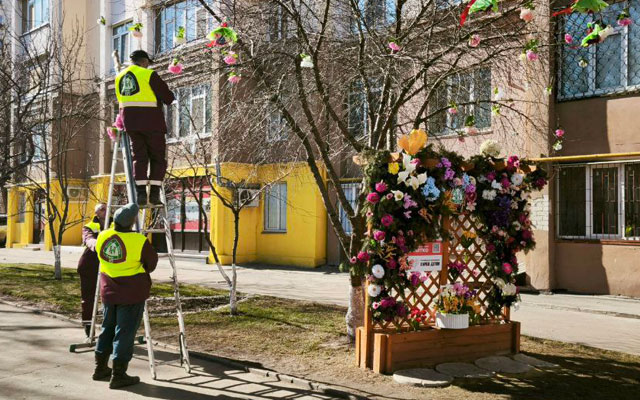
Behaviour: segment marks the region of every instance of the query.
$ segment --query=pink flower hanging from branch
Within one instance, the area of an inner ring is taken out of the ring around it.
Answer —
[[[183,71],[183,64],[180,63],[180,59],[179,57],[175,57],[168,67],[168,71],[173,74],[178,75],[182,73]]]
[[[474,48],[478,47],[481,41],[480,35],[478,34],[474,34],[469,38],[469,42],[468,43],[470,47]]]
[[[241,78],[241,77],[234,72],[232,72],[228,75],[228,79],[227,79],[229,83],[236,84],[240,82]]]
[[[388,43],[388,47],[395,53],[395,52],[399,52],[401,49],[401,47],[394,41],[392,41]]]

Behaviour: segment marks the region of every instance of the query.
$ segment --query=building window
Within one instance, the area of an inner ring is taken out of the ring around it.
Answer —
[[[280,5],[277,5],[270,7],[267,35],[267,40],[276,40],[283,39],[290,36],[289,35],[288,16]]]
[[[210,84],[205,84],[192,87],[180,88],[176,91],[177,95],[177,101],[165,108],[166,114],[166,118],[169,136],[174,138],[194,136],[201,137],[211,136],[211,91]]]
[[[27,198],[26,193],[22,192],[19,193],[18,204],[18,223],[24,223],[25,221],[26,210]]]
[[[213,27],[213,19],[209,12],[196,0],[187,0],[164,7],[158,10],[156,21],[156,49],[160,52],[168,51],[177,46],[174,39],[180,28],[184,28],[186,41],[192,41],[201,38],[206,37]]]
[[[355,33],[359,32],[360,30],[365,31],[369,29],[381,28],[382,27],[387,26],[395,21],[396,5],[395,0],[358,0],[359,16],[352,16],[351,21],[351,31]]]
[[[33,143],[33,154],[32,161],[35,162],[44,161],[47,155],[46,152],[45,142],[48,132],[48,124],[37,124],[33,129],[33,133],[32,137]]]
[[[370,130],[370,125],[374,122],[375,118],[374,112],[377,110],[382,90],[382,83],[378,80],[372,79],[370,85],[371,94],[370,97],[371,103],[367,97],[365,87],[362,81],[356,81],[351,84],[348,96],[348,127],[350,132],[355,138],[362,139],[367,138]]]
[[[557,179],[557,207],[558,237],[568,239],[613,239],[640,240],[640,163],[610,163],[564,166],[560,167]]]
[[[266,141],[270,143],[276,142],[283,141],[287,140],[289,132],[288,125],[281,112],[277,111],[270,111],[267,116],[267,120]]]
[[[23,23],[25,33],[35,29],[49,22],[49,0],[25,0],[23,3]]]
[[[475,120],[475,127],[479,129],[487,129],[491,127],[491,68],[479,68],[472,71],[456,74],[448,78],[446,83],[436,89],[430,110],[434,114],[429,120],[429,132],[434,135],[447,135],[454,134],[463,129],[465,125],[465,121],[468,116],[473,116]],[[456,104],[458,111],[455,115],[445,111],[452,102]]]
[[[132,25],[132,22],[129,22],[113,27],[113,49],[118,51],[119,60],[122,65],[128,58],[130,51],[130,37],[131,37],[129,29]],[[113,65],[113,58],[112,60],[112,70],[115,70],[115,65]]]
[[[264,226],[264,231],[271,232],[286,232],[286,219],[287,197],[287,183],[276,183],[265,190]]]
[[[558,94],[559,100],[564,100],[624,92],[638,89],[640,84],[640,26],[633,24],[626,27],[621,27],[616,24],[616,16],[629,4],[631,18],[636,22],[640,17],[640,0],[611,4],[602,15],[602,24],[614,26],[614,33],[607,38],[604,42],[586,47],[580,46],[587,24],[594,21],[594,15],[573,13],[563,18],[563,28],[560,33],[562,41],[565,34],[570,34],[575,42],[573,46],[566,45],[562,46],[561,51],[559,74],[560,87]]]
[[[357,207],[358,194],[360,190],[361,185],[358,183],[347,183],[341,185],[343,191],[353,211],[355,211]],[[339,216],[343,229],[347,235],[351,235],[353,230],[352,231],[352,226],[346,212],[340,203],[338,203],[339,212]]]

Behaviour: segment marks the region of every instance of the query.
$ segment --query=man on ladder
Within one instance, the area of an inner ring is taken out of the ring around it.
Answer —
[[[146,300],[149,296],[151,285],[150,273],[155,270],[158,260],[158,254],[144,235],[131,230],[139,211],[137,204],[131,203],[117,210],[114,215],[114,227],[103,231],[97,236],[96,249],[100,262],[100,292],[103,305],[103,318],[102,329],[97,342],[95,353],[96,367],[93,376],[94,381],[111,377],[109,387],[114,389],[139,383],[140,379],[126,374],[129,362],[132,358],[135,336],[142,318]],[[108,366],[108,359],[113,352],[113,372]]]
[[[165,136],[167,129],[162,108],[162,104],[170,105],[176,98],[157,72],[147,68],[153,62],[144,50],[136,50],[129,56],[133,64],[126,68],[117,75],[115,81],[115,89],[125,130],[130,138],[132,147],[133,173],[135,181],[138,205],[143,206],[147,205],[147,198],[146,185],[150,185],[148,202],[155,206],[161,204],[160,195],[160,188],[167,168]],[[146,173],[150,163],[150,174]]]
[[[82,239],[84,247],[84,251],[78,262],[77,271],[80,276],[82,316],[82,322],[84,330],[88,340],[91,340],[91,334],[90,330],[91,326],[93,307],[98,274],[99,263],[95,248],[97,237],[101,229],[104,224],[107,208],[106,204],[100,203],[95,206],[94,215],[92,221],[84,225],[82,231]]]

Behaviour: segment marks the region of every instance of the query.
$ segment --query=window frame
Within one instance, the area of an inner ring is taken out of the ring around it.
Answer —
[[[366,140],[369,136],[369,126],[371,121],[370,114],[371,116],[369,100],[367,95],[365,86],[359,78],[349,85],[349,90],[347,94],[347,128],[352,136],[357,140]],[[372,98],[377,94],[381,96],[383,88],[382,81],[375,78],[369,78],[369,85]],[[362,128],[362,132],[356,132],[356,126],[352,125],[352,114],[357,107],[360,109],[362,114],[361,118]],[[352,102],[352,98],[358,98],[361,102],[356,105]]]
[[[564,168],[585,168],[585,235],[561,235],[560,206],[560,174],[557,173],[555,179],[555,206],[556,240],[582,240],[640,242],[640,236],[626,236],[626,167],[629,165],[640,165],[640,160],[618,161],[569,164],[558,164],[556,167],[558,172]],[[616,187],[617,199],[617,234],[593,233],[594,226],[593,215],[594,204],[593,195],[593,173],[595,169],[611,168],[617,168],[617,183]]]
[[[211,108],[212,104],[212,85],[208,82],[204,82],[199,84],[179,88],[174,91],[176,99],[171,105],[165,106],[165,119],[169,132],[167,143],[176,143],[183,140],[187,140],[195,138],[208,138],[212,136],[212,124],[213,112]],[[190,117],[187,121],[189,128],[189,132],[183,136],[182,132],[183,116],[182,110],[183,104],[187,100],[190,114],[193,112],[193,100],[202,98],[204,103],[203,112],[203,131],[198,133],[193,131]],[[202,93],[192,94],[199,89],[202,89]],[[188,96],[185,100],[185,91],[189,92]]]
[[[267,112],[267,116],[266,143],[275,143],[280,142],[287,141],[289,137],[289,127],[282,113],[278,110],[272,110]],[[277,118],[279,122],[274,122]]]
[[[49,24],[50,22],[51,9],[50,4],[50,0],[22,0],[22,10],[23,34],[29,33]],[[36,19],[37,12],[36,8],[40,8],[41,21]],[[32,20],[29,11],[32,4],[34,8],[34,15]]]
[[[132,36],[129,27],[133,26],[133,20],[126,20],[113,25],[112,24],[111,31],[111,41],[112,53],[115,49],[116,51],[115,44],[116,39],[121,40],[125,37],[126,43],[127,53],[131,52],[132,46]],[[122,47],[122,42],[120,42],[120,46],[117,50],[120,57],[120,63],[124,64],[128,59],[129,54],[125,54],[125,52],[121,51]],[[111,57],[111,73],[115,72],[115,67],[113,57]],[[123,27],[123,31],[117,34],[116,35],[115,30]]]
[[[201,4],[194,0],[183,0],[163,7],[157,8],[155,14],[154,45],[156,54],[162,54],[169,53],[178,46],[174,40],[177,29],[181,26],[185,28],[186,43],[196,42],[204,40],[205,34],[199,34],[213,30],[213,18]],[[173,15],[171,37],[166,37],[168,31],[164,28],[169,25],[164,19],[164,15],[170,8]],[[201,26],[200,21],[200,17],[204,13],[206,26]],[[179,22],[177,12],[179,10],[182,14]],[[193,17],[193,21],[189,20]]]
[[[286,182],[277,182],[266,188],[264,192],[263,233],[287,233],[287,208],[288,188]],[[276,201],[278,209],[278,227],[271,227],[268,223],[272,205],[270,201]],[[277,197],[271,194],[272,191],[275,187],[279,187]],[[284,195],[282,192],[284,189]]]
[[[357,207],[358,197],[362,186],[360,182],[341,182],[341,187],[346,197],[354,211],[355,211]],[[342,225],[343,229],[346,234],[350,236],[353,232],[353,228],[349,219],[346,212],[342,206],[342,205],[338,200],[338,211],[339,219]]]
[[[632,85],[629,84],[629,75],[630,36],[629,32],[630,26],[617,26],[613,23],[614,32],[609,38],[614,36],[621,35],[620,72],[620,80],[621,84],[617,86],[597,89],[597,68],[598,64],[597,53],[598,45],[592,45],[587,48],[588,53],[587,78],[587,91],[579,93],[564,94],[564,87],[565,83],[563,70],[565,59],[566,46],[560,46],[560,54],[558,58],[557,77],[558,80],[557,101],[567,101],[593,97],[597,97],[614,94],[620,94],[640,90],[640,84]],[[559,25],[558,36],[559,43],[564,43],[564,36],[566,32],[567,20],[569,16],[565,16]],[[631,7],[631,1],[625,1],[610,4],[613,5],[622,4],[623,8],[627,6]],[[594,22],[593,15],[586,17],[588,22]],[[637,73],[640,74],[640,68]]]

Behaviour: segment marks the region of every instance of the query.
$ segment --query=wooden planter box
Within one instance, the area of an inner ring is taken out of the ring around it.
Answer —
[[[433,367],[439,363],[473,361],[478,358],[493,355],[502,355],[520,352],[520,323],[512,321],[501,324],[478,325],[459,330],[431,329],[416,332],[396,333],[372,333],[368,338],[364,327],[358,328],[356,335],[356,358],[358,365],[362,368],[372,368],[375,372],[390,374],[401,369],[417,367]]]

